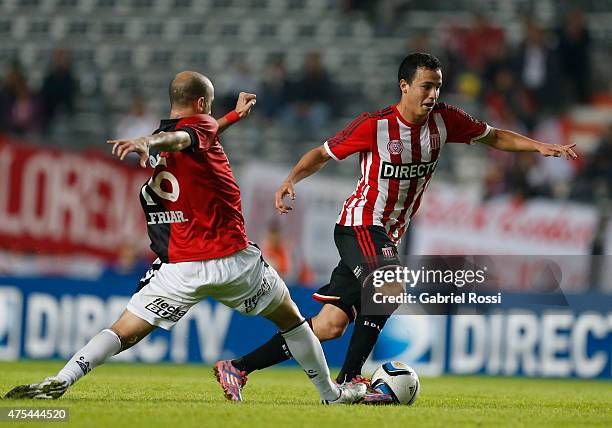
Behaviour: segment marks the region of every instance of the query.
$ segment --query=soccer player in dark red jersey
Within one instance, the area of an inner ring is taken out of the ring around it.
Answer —
[[[79,379],[114,355],[134,345],[156,328],[171,329],[194,304],[209,296],[246,315],[262,315],[278,326],[289,350],[305,371],[317,390],[324,404],[344,404],[361,400],[366,392],[365,383],[353,383],[339,386],[332,382],[320,343],[292,300],[285,284],[274,269],[265,262],[258,247],[247,241],[241,209],[240,192],[219,139],[219,133],[233,123],[248,115],[255,102],[255,94],[240,93],[236,109],[217,121],[210,114],[215,91],[209,79],[196,72],[182,72],[175,77],[170,86],[170,119],[163,120],[154,135],[126,140],[107,141],[113,146],[112,152],[122,160],[131,152],[138,153],[142,168],[149,164],[154,169],[150,179],[141,188],[140,199],[145,215],[152,249],[158,257],[144,277],[124,312],[111,327],[100,332],[72,357],[59,373],[38,383],[17,386],[5,395],[9,398],[58,398]],[[239,401],[243,377],[232,364],[216,364],[214,371],[228,398]]]
[[[361,370],[388,318],[382,315],[372,316],[361,314],[361,290],[364,281],[373,270],[388,265],[400,265],[396,246],[420,206],[422,196],[434,173],[441,152],[445,144],[483,144],[501,150],[515,152],[538,152],[544,156],[565,156],[570,159],[577,158],[572,146],[545,144],[507,130],[496,129],[470,116],[459,108],[438,101],[442,80],[441,64],[434,56],[423,53],[414,53],[407,56],[399,66],[398,79],[401,96],[399,103],[374,113],[363,113],[342,131],[302,157],[276,193],[276,208],[282,215],[292,209],[284,200],[285,195],[295,200],[295,184],[318,171],[331,159],[341,160],[353,154],[359,154],[361,177],[354,192],[344,203],[335,227],[334,238],[341,260],[331,275],[330,282],[312,296],[324,306],[309,322],[320,341],[333,339],[342,335],[350,322],[356,321],[343,366],[337,378],[338,383],[361,377]],[[270,366],[290,358],[291,354],[280,335],[275,335],[269,342],[247,355],[230,362],[243,374]],[[363,401],[372,404],[390,402],[392,398],[371,390]]]

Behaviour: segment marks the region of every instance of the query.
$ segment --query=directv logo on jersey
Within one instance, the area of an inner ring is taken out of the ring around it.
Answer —
[[[387,162],[383,162],[381,172],[381,178],[386,179],[396,179],[403,180],[421,178],[433,173],[437,164],[437,159],[436,161],[428,162],[403,164],[396,164]]]
[[[154,301],[145,306],[146,309],[152,312],[162,318],[167,319],[171,321],[176,322],[186,314],[187,310],[179,306],[171,305],[161,298],[156,298]]]

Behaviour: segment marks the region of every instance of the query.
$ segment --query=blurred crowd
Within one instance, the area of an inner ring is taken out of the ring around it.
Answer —
[[[576,12],[567,14],[556,31],[546,31],[532,18],[524,18],[524,39],[515,47],[510,46],[503,30],[481,15],[475,15],[473,25],[468,28],[450,25],[444,37],[443,55],[447,66],[447,87],[468,104],[478,104],[483,117],[493,126],[513,130],[547,142],[564,142],[563,122],[569,109],[578,104],[589,104],[592,94],[592,80],[589,35],[583,14]],[[612,157],[600,158],[607,155],[607,138],[604,134],[598,149],[580,162],[544,158],[529,154],[515,155],[489,150],[484,197],[494,197],[498,195],[512,193],[519,197],[551,197],[564,198],[575,196],[592,201],[598,196],[592,190],[577,192],[573,182],[593,173],[588,166],[596,160],[612,166]],[[604,193],[609,197],[612,189],[608,188]]]
[[[6,132],[24,137],[28,137],[38,133],[47,134],[58,116],[62,116],[64,120],[70,120],[75,110],[75,100],[78,95],[78,80],[72,69],[69,54],[65,49],[57,49],[53,53],[50,65],[39,88],[31,88],[22,66],[16,61],[10,62],[6,67],[0,87],[0,132]]]
[[[590,103],[592,95],[591,42],[584,14],[573,10],[561,20],[556,30],[546,30],[533,18],[525,17],[520,43],[509,43],[507,32],[483,14],[475,14],[471,25],[446,22],[441,33],[411,37],[405,51],[429,51],[439,56],[444,65],[444,83],[442,98],[460,106],[496,127],[511,129],[548,142],[564,141],[563,124],[567,112],[572,106]],[[245,90],[260,94],[255,115],[259,128],[278,127],[291,131],[281,133],[283,140],[299,145],[297,152],[303,151],[304,142],[320,141],[327,136],[327,130],[339,130],[354,111],[347,111],[347,105],[363,104],[362,110],[385,107],[357,95],[360,91],[347,91],[342,82],[327,69],[321,52],[314,50],[304,56],[302,65],[295,71],[287,71],[286,52],[271,56],[262,72],[256,72],[245,58],[238,58],[216,82],[216,113],[233,109],[237,93]],[[573,198],[588,202],[611,197],[610,174],[612,163],[611,128],[601,135],[597,147],[577,162],[547,159],[528,154],[518,156],[490,150],[486,156],[483,196],[489,198],[511,194],[521,198],[540,197]],[[79,76],[75,73],[68,50],[58,49],[53,52],[47,71],[38,88],[30,85],[25,71],[16,60],[6,65],[0,87],[0,131],[24,137],[48,135],[58,121],[72,121],[79,96]],[[158,113],[148,108],[146,98],[134,92],[131,104],[119,117],[114,126],[113,138],[123,138],[148,133],[156,128]],[[345,1],[344,14],[370,12],[373,24],[381,36],[388,36],[383,29],[392,27],[397,14],[393,7],[401,7],[403,2],[391,2],[384,8],[380,2]],[[382,99],[393,100],[397,95],[390,94]],[[398,52],[398,65],[403,54]],[[372,13],[373,4],[378,12]]]

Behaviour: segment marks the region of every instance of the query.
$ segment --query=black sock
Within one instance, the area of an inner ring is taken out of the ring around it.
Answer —
[[[291,358],[291,354],[281,334],[277,332],[270,340],[251,352],[237,359],[232,361],[232,363],[235,367],[248,373],[275,365]]]
[[[361,370],[364,364],[372,350],[384,325],[389,316],[385,315],[371,316],[365,316],[359,315],[356,320],[354,328],[343,366],[336,380],[339,384],[348,381],[361,374]]]
[[[260,370],[275,365],[292,358],[291,354],[282,335],[278,332],[270,340],[251,352],[235,360],[231,360],[233,365],[240,370],[250,373],[255,370]],[[309,317],[306,321],[312,330],[312,320]]]
[[[232,361],[233,365],[240,370],[245,371],[249,373],[255,370],[260,370],[275,365],[292,358],[291,354],[282,335],[278,332],[267,342],[248,354]],[[310,317],[306,321],[312,329],[312,322]]]

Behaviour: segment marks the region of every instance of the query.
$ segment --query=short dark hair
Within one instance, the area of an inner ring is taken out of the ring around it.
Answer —
[[[187,78],[179,79],[175,78],[171,83],[169,87],[169,95],[171,106],[187,106],[202,96],[207,100],[211,99],[210,89],[205,79],[201,76],[195,73]]]
[[[400,65],[398,73],[398,82],[403,79],[410,84],[412,83],[417,69],[421,67],[431,70],[437,70],[442,68],[442,65],[438,58],[433,55],[426,53],[411,53],[403,59]]]

